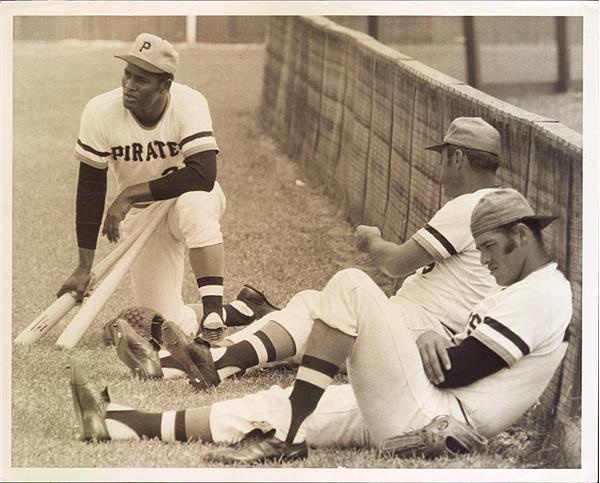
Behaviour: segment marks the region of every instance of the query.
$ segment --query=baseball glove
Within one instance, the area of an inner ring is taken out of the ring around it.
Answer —
[[[487,445],[487,439],[478,433],[470,426],[457,420],[450,415],[442,415],[435,418],[423,428],[405,433],[386,440],[380,445],[380,450],[385,453],[400,457],[417,457],[434,458],[445,455],[452,456],[459,454],[472,453],[482,449]]]
[[[114,345],[114,336],[111,329],[115,320],[122,319],[126,320],[131,327],[143,338],[150,341],[157,349],[162,345],[161,330],[161,326],[165,319],[161,314],[152,309],[145,307],[137,307],[133,306],[122,310],[117,317],[108,321],[103,328],[103,339],[106,345]]]

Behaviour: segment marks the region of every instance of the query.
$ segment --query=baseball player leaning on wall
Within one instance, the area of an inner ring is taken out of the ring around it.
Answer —
[[[389,299],[389,309],[395,311],[397,319],[410,328],[415,340],[429,328],[442,338],[434,338],[431,333],[419,339],[422,346],[448,341],[452,335],[462,331],[469,312],[495,285],[494,279],[479,261],[479,254],[469,230],[469,222],[474,205],[497,185],[496,172],[501,148],[500,133],[481,118],[462,118],[453,120],[441,143],[427,148],[440,152],[440,180],[445,195],[452,199],[442,207],[426,225],[401,245],[385,241],[376,227],[358,226],[354,237],[358,248],[369,253],[376,266],[387,274],[396,277],[418,271],[406,279],[396,294]],[[174,365],[188,373],[190,382],[200,389],[252,367],[292,356],[299,362],[313,323],[312,309],[321,294],[315,290],[306,290],[294,296],[283,310],[272,313],[227,338],[225,342],[234,344],[224,348],[207,349],[203,344],[177,344],[171,348],[178,361],[170,357],[159,358],[151,345],[122,321],[112,329],[121,334],[119,354],[135,373],[146,373],[155,377],[161,374],[175,374]]]
[[[223,333],[223,286],[224,252],[219,220],[225,209],[225,197],[216,179],[218,146],[214,136],[211,117],[206,99],[200,92],[173,80],[178,66],[178,54],[170,43],[151,34],[139,34],[128,54],[115,56],[126,62],[120,87],[95,97],[88,102],[82,114],[76,152],[79,168],[76,210],[76,231],[79,250],[79,264],[59,290],[58,295],[74,290],[80,302],[88,284],[104,208],[107,185],[107,170],[113,171],[119,194],[107,210],[102,232],[110,242],[117,242],[121,235],[132,233],[144,220],[144,208],[156,200],[177,199],[166,220],[157,229],[131,268],[132,281],[136,304],[154,309],[166,318],[175,322],[187,333],[195,334],[201,329],[204,337],[211,340],[220,339]],[[191,307],[184,305],[181,294],[186,248],[196,278],[203,309],[200,322]]]
[[[554,217],[536,215],[522,195],[511,189],[496,189],[481,197],[473,211],[470,227],[482,261],[500,286],[493,290],[471,312],[464,330],[439,346],[429,348],[427,355],[419,352],[418,342],[374,282],[358,269],[346,269],[336,273],[321,292],[313,309],[314,322],[293,387],[286,390],[276,387],[240,399],[218,402],[208,407],[149,414],[109,402],[108,391],[100,393],[77,362],[72,363],[71,386],[83,440],[114,440],[156,437],[166,441],[196,441],[225,443],[237,445],[205,453],[205,459],[226,463],[300,459],[307,456],[307,445],[372,446],[401,451],[416,448],[431,456],[458,450],[457,441],[466,440],[481,442],[514,423],[540,396],[566,352],[568,328],[572,311],[570,285],[545,250],[541,231]],[[347,359],[351,385],[329,386],[338,368]],[[426,371],[422,358],[428,358],[431,366]],[[439,433],[446,443],[439,444]]]

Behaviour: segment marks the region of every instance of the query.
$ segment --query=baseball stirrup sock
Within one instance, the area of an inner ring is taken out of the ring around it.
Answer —
[[[313,413],[326,388],[330,385],[334,377],[338,370],[338,366],[328,361],[308,355],[304,355],[295,380],[292,392],[289,397],[291,408],[291,422],[285,442],[292,443],[301,425],[308,416]]]
[[[274,362],[295,355],[296,351],[295,342],[289,333],[280,324],[269,322],[244,340],[225,348],[225,351],[212,351],[217,371],[222,380],[245,369],[264,363]]]
[[[203,321],[211,312],[215,312],[221,316],[223,309],[223,277],[213,276],[201,277],[197,279],[197,283],[203,307]]]
[[[210,407],[206,407],[177,411],[168,411],[161,413],[144,412],[122,407],[113,409],[107,408],[106,423],[111,440],[138,440],[142,438],[158,438],[165,442],[181,441],[180,442],[194,441],[213,442],[209,423]]]

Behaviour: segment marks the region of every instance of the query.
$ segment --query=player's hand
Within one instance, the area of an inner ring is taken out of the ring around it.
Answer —
[[[132,204],[126,196],[125,197],[122,192],[113,202],[107,211],[107,212],[102,229],[102,234],[106,236],[110,242],[117,242],[120,237],[119,225],[132,207]]]
[[[381,237],[381,231],[376,227],[372,226],[358,225],[355,230],[354,237],[355,245],[357,249],[363,252],[367,252],[368,250],[369,239],[373,237]]]
[[[90,282],[91,277],[90,270],[85,267],[78,266],[65,282],[60,288],[55,296],[59,297],[68,292],[73,292],[75,295],[77,303],[81,303],[85,294],[87,288]]]
[[[453,346],[451,341],[434,331],[429,330],[422,334],[416,341],[417,345],[427,377],[434,384],[440,384],[444,382],[445,378],[442,367],[448,371],[451,367],[451,363],[447,352],[447,348]]]

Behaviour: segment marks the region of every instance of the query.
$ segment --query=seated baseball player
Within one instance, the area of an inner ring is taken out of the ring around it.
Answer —
[[[494,279],[479,262],[479,254],[469,230],[469,223],[473,208],[480,198],[497,187],[496,173],[501,150],[500,135],[497,130],[482,119],[461,117],[451,123],[441,143],[426,148],[440,153],[440,180],[444,195],[450,199],[431,219],[427,224],[401,245],[383,240],[378,227],[358,226],[355,233],[355,245],[362,251],[368,252],[376,266],[389,276],[398,277],[418,271],[406,279],[396,294],[389,299],[389,309],[397,312],[396,319],[410,328],[415,339],[426,329],[434,330],[448,339],[463,329],[469,312],[495,285]],[[312,310],[321,295],[317,290],[306,290],[294,296],[283,310],[271,313],[240,331],[226,337],[227,348],[212,347],[209,354],[214,362],[218,377],[202,378],[194,360],[203,361],[202,356],[206,352],[201,343],[190,346],[191,356],[175,351],[179,357],[166,357],[160,360],[169,367],[168,372],[173,374],[176,366],[190,375],[190,382],[199,389],[220,381],[254,367],[292,357],[299,363],[313,323]],[[135,371],[137,365],[151,357],[155,366],[158,358],[150,349],[147,343],[124,323],[114,329],[121,334],[120,340],[124,351],[134,353],[135,357],[120,357]]]
[[[106,389],[101,394],[80,365],[74,362],[71,369],[71,386],[82,438],[87,441],[156,438],[166,441],[194,441],[227,443],[233,446],[205,453],[203,458],[228,464],[306,458],[309,445],[366,446],[403,450],[407,444],[403,434],[415,435],[442,415],[451,427],[472,428],[484,438],[491,437],[512,424],[540,397],[565,354],[572,308],[570,285],[546,251],[541,230],[556,217],[536,215],[522,195],[511,189],[498,189],[487,194],[474,207],[470,227],[482,261],[499,285],[472,310],[465,329],[448,340],[434,331],[426,331],[415,341],[407,325],[397,322],[397,313],[372,280],[358,269],[340,270],[325,286],[313,311],[315,321],[293,387],[285,392],[277,387],[239,399],[214,403],[208,407],[158,413],[142,412],[110,402]],[[351,385],[330,386],[340,364],[347,360]],[[179,330],[175,324],[163,324],[163,331]]]
[[[219,151],[208,104],[202,93],[174,80],[179,62],[179,54],[169,42],[149,33],[142,33],[134,41],[129,52],[115,56],[125,62],[120,87],[94,97],[86,105],[82,113],[75,155],[79,165],[76,207],[76,228],[79,264],[57,292],[57,296],[72,291],[81,302],[89,283],[100,228],[111,244],[128,235],[147,223],[145,208],[155,201],[176,199],[167,215],[154,232],[132,265],[130,271],[136,304],[143,307],[151,307],[180,326],[187,333],[200,334],[208,340],[220,340],[224,333],[225,325],[222,319],[224,263],[224,251],[220,220],[227,204],[217,178],[217,155]],[[198,295],[203,308],[203,318],[199,321],[194,311],[183,303],[182,286],[187,254],[198,288]],[[114,176],[118,195],[108,207],[102,224],[107,191],[107,174],[109,169]]]

